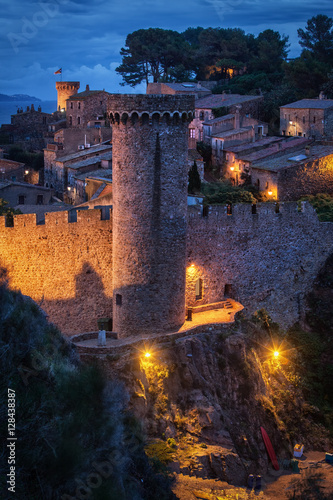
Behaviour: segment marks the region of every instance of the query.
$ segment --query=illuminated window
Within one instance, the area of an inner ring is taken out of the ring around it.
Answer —
[[[190,130],[189,128],[189,134],[190,138],[195,139],[195,129],[191,128]]]
[[[195,284],[196,301],[202,299],[203,294],[202,292],[203,286],[203,282],[201,278],[198,278],[198,279]]]

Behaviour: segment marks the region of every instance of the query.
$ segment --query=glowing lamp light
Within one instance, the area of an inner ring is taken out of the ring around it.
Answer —
[[[289,124],[292,125],[294,123],[291,121],[289,121]]]
[[[276,360],[279,356],[281,354],[277,351],[276,350],[273,354]]]
[[[26,175],[29,174],[29,170],[25,170],[25,173]]]
[[[67,189],[69,192],[71,190],[70,186],[68,186]]]
[[[232,166],[230,168],[231,171],[234,171],[234,168],[236,167]]]
[[[151,353],[147,352],[143,355],[147,358],[149,358],[151,355]]]
[[[273,193],[270,189],[268,192],[269,197],[270,195],[271,197]]]

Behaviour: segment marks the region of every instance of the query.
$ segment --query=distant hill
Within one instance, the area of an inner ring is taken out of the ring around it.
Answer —
[[[0,94],[0,101],[26,101],[41,102],[41,100],[35,97],[24,94],[16,94],[9,96],[10,95]]]

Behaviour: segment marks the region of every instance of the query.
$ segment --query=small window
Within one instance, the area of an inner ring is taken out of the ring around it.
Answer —
[[[70,102],[70,109],[73,109],[73,102]]]
[[[81,104],[82,103],[78,102],[78,109],[81,109]]]
[[[100,101],[100,105],[104,104],[103,103],[103,101]]]
[[[283,130],[282,131],[282,135],[285,135],[285,132],[287,131]]]
[[[11,181],[14,182],[16,181],[16,176],[14,175],[11,176]]]
[[[230,284],[225,284],[224,295],[225,298],[233,298],[231,297],[232,295],[232,285]]]
[[[256,204],[252,204],[252,214],[257,214],[257,209]]]
[[[203,280],[200,278],[196,281],[195,286],[196,300],[201,300],[203,296]]]
[[[37,195],[37,205],[43,205],[44,201],[43,200],[43,195]]]
[[[19,195],[18,198],[18,203],[19,205],[23,205],[25,202],[25,196],[23,195]]]
[[[189,136],[190,138],[195,139],[195,129],[191,128],[190,130],[189,128]]]
[[[77,119],[77,123],[79,126],[80,122],[80,116],[78,116]]]
[[[122,295],[120,294],[116,294],[116,305],[121,306],[122,304]]]
[[[203,217],[208,217],[209,213],[209,205],[205,205],[204,204],[202,213]]]
[[[300,132],[298,132],[298,136],[300,136],[301,138],[302,134],[301,132]]]
[[[199,118],[202,122],[204,119],[204,113],[202,110],[199,115]]]
[[[316,123],[316,116],[314,116],[313,119],[313,123]]]
[[[72,126],[72,116],[69,116],[69,125]]]

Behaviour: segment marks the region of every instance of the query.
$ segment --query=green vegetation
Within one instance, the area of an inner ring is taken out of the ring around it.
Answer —
[[[329,222],[333,222],[333,196],[325,193],[320,193],[316,195],[308,195],[301,197],[299,201],[306,201],[310,202],[315,209],[318,215],[319,221]]]
[[[191,194],[195,194],[200,192],[201,186],[201,181],[200,176],[198,172],[196,161],[195,160],[189,172],[188,191]]]
[[[262,195],[257,190],[255,186],[247,185],[235,186],[228,180],[212,183],[206,183],[202,185],[202,191],[205,196],[204,203],[208,205],[218,204],[227,205],[225,204],[244,203],[251,203],[253,204],[259,201],[265,201]]]
[[[7,408],[8,388],[15,391],[16,409],[17,460],[16,465],[16,496],[25,500],[65,498],[72,498],[79,485],[87,494],[90,474],[95,474],[96,485],[90,487],[92,499],[114,500],[172,498],[166,479],[153,473],[143,449],[143,437],[138,422],[126,411],[127,395],[122,385],[114,380],[107,382],[96,365],[81,365],[74,350],[53,325],[49,324],[40,309],[33,301],[2,286],[0,290],[0,388],[1,408]],[[6,491],[7,462],[0,470],[1,491]],[[7,418],[2,418],[0,431],[2,436],[8,435]],[[7,457],[7,448],[3,447],[3,455]]]
[[[181,33],[175,31],[153,28],[137,30],[127,36],[125,48],[121,48],[122,64],[115,70],[122,76],[124,85],[128,84],[134,87],[142,82],[174,82],[216,80],[220,83],[213,90],[214,94],[223,92],[258,95],[264,94],[261,118],[269,123],[270,132],[278,134],[279,106],[299,99],[318,97],[320,91],[324,91],[331,99],[333,95],[333,19],[327,16],[320,14],[308,20],[305,29],[298,29],[298,36],[302,51],[299,57],[288,60],[289,38],[269,28],[258,35],[248,34],[240,28],[189,28]],[[218,110],[215,116],[222,116]]]
[[[12,160],[24,163],[29,167],[37,171],[42,170],[44,166],[44,157],[43,153],[37,153],[25,151],[21,147],[17,145],[13,145],[9,150],[9,159]]]

